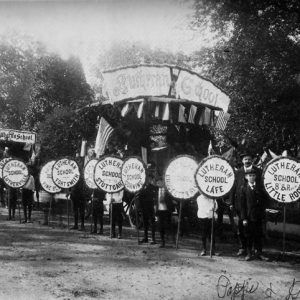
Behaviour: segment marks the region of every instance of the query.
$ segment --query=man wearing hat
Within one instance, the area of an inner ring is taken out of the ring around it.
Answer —
[[[257,171],[253,168],[246,171],[245,176],[247,183],[242,189],[241,194],[241,217],[243,224],[246,241],[247,253],[245,260],[249,260],[253,259],[254,249],[256,258],[265,259],[262,255],[262,247],[263,225],[263,221],[265,213],[266,203],[266,198],[260,185],[256,183]]]
[[[256,182],[258,185],[260,184],[261,174],[260,170],[257,167],[253,166],[253,155],[249,152],[245,152],[240,155],[242,160],[243,166],[236,171],[235,182],[230,194],[229,199],[231,204],[230,208],[236,212],[238,219],[238,235],[240,243],[240,248],[237,254],[239,256],[243,256],[247,254],[246,238],[244,232],[245,229],[243,225],[243,221],[241,217],[241,195],[243,186],[247,184],[245,176],[246,172],[252,169],[256,171]]]

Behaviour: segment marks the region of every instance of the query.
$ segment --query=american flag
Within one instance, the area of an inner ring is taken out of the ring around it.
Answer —
[[[225,130],[227,123],[230,117],[230,114],[223,111],[220,111],[218,117],[217,122],[215,127],[218,129],[223,130]]]
[[[104,119],[106,118],[101,117],[100,121],[97,135],[95,145],[95,152],[97,157],[102,156],[105,150],[106,144],[114,129],[110,126],[110,124]]]

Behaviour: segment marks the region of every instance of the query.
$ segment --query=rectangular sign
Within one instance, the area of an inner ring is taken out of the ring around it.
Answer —
[[[171,84],[171,76],[169,67],[145,66],[140,66],[138,67],[130,67],[113,71],[104,72],[103,74],[105,85],[105,89],[112,103],[127,99],[133,99],[138,97],[149,96],[168,96]]]
[[[31,144],[35,144],[36,140],[36,133],[24,131],[15,130],[7,129],[0,129],[0,140],[16,142]]]
[[[222,109],[227,112],[230,101],[229,97],[212,83],[211,82],[200,77],[187,71],[181,70],[179,74],[175,89],[176,89],[176,98],[186,99],[214,107]]]

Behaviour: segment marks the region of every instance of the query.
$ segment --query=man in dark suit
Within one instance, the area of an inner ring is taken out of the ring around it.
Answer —
[[[148,243],[148,237],[149,225],[151,225],[151,229],[152,239],[151,244],[156,244],[155,233],[155,216],[154,207],[156,199],[158,193],[158,189],[155,185],[155,180],[154,175],[150,173],[148,177],[148,181],[147,185],[144,189],[140,191],[138,199],[140,208],[141,209],[144,227],[144,238],[139,242],[144,243]]]
[[[240,243],[240,248],[237,254],[238,256],[242,256],[246,255],[246,240],[244,232],[243,220],[241,218],[241,194],[242,188],[246,183],[245,174],[247,170],[255,169],[256,173],[256,183],[260,184],[261,177],[261,173],[259,169],[253,165],[253,157],[249,152],[245,152],[240,156],[242,160],[243,166],[236,171],[235,178],[235,182],[230,194],[229,198],[230,202],[230,209],[235,211],[237,215],[238,219],[238,235]]]
[[[255,251],[256,258],[263,259],[262,252],[263,221],[265,216],[266,202],[266,197],[262,189],[262,186],[256,183],[256,178],[257,174],[255,169],[251,169],[246,171],[245,178],[246,176],[247,184],[242,188],[241,195],[241,218],[243,223],[244,231],[246,239],[247,255],[245,259],[248,260],[252,259],[254,253],[253,250]]]

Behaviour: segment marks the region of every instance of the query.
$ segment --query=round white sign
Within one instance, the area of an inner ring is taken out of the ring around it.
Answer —
[[[7,162],[13,158],[2,158],[4,159],[0,160],[0,178],[2,178],[2,173],[3,167],[5,164]]]
[[[11,159],[5,163],[3,167],[2,174],[4,182],[9,186],[13,188],[20,188],[24,186],[28,180],[29,176],[29,172],[27,167],[25,163],[24,162],[17,159]]]
[[[123,163],[122,159],[115,157],[111,156],[107,156],[99,160],[95,167],[94,179],[97,186],[101,189],[106,192],[112,193],[113,192],[117,192],[123,189],[124,187],[121,177],[121,170]]]
[[[58,187],[63,188],[70,188],[74,186],[79,180],[80,176],[80,172],[79,167],[76,161],[67,158],[63,158],[55,162],[52,169],[52,175],[53,181]]]
[[[144,186],[146,181],[146,170],[144,162],[139,158],[137,157],[129,157],[124,161],[121,172],[121,178],[123,183],[126,190],[133,193],[140,191]]]
[[[280,157],[272,160],[265,166],[263,173],[263,184],[266,191],[272,199],[281,202],[292,202],[297,201],[300,197],[300,162],[295,159],[287,157]]]
[[[87,186],[92,189],[97,189],[97,186],[94,180],[94,173],[95,167],[98,161],[97,159],[90,159],[85,166],[84,171],[84,179]]]
[[[196,186],[194,175],[197,168],[197,163],[193,157],[184,155],[182,156],[178,156],[171,160],[165,172],[165,176],[164,178],[167,191],[175,198],[185,200],[189,199],[196,195],[198,191],[197,184]]]
[[[226,159],[222,157],[217,155],[213,155],[206,158],[201,161],[196,171],[195,177],[198,187],[203,194],[211,198],[219,198],[224,196],[229,193],[233,186],[235,178],[235,174],[233,169]]]
[[[39,177],[40,183],[42,187],[46,192],[53,193],[57,193],[61,191],[61,188],[56,185],[53,181],[52,174],[52,168],[56,161],[54,160],[47,162],[41,169]]]

